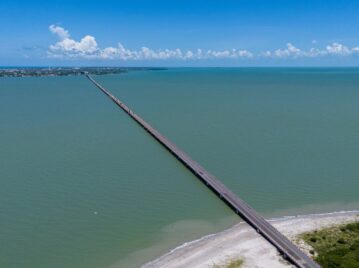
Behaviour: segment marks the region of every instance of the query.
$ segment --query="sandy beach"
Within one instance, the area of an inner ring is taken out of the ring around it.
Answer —
[[[242,222],[229,229],[219,233],[210,235],[197,240],[186,243],[172,250],[168,253],[142,266],[144,268],[155,268],[164,267],[168,268],[181,267],[205,268],[224,264],[230,260],[242,258],[245,261],[243,267],[259,268],[270,267],[290,267],[291,265],[284,261],[279,255],[275,248],[254,231],[250,226]],[[351,211],[349,212],[337,212],[322,214],[302,215],[269,220],[275,227],[306,252],[309,252],[310,247],[297,237],[299,234],[335,225],[342,224],[359,220],[359,211]]]

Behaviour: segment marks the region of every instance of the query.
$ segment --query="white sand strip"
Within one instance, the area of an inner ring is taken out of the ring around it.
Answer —
[[[272,268],[291,267],[279,255],[275,248],[272,246],[245,223],[240,223],[229,229],[217,234],[210,235],[198,240],[186,243],[178,247],[157,259],[142,266],[144,268],[176,268],[180,267],[203,268],[213,267],[214,264],[220,265],[225,263],[229,260],[242,258],[245,262],[243,267],[258,268]],[[288,217],[271,220],[272,224],[281,232],[303,249],[307,251],[310,249],[304,242],[297,239],[297,236],[302,233],[331,226],[355,221],[359,221],[359,211],[352,211],[350,212],[339,212]]]

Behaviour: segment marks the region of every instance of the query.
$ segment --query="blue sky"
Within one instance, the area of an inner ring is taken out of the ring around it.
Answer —
[[[29,65],[76,65],[147,66],[359,66],[359,1],[353,0],[303,0],[299,1],[295,0],[197,1],[154,1],[87,0],[39,1],[0,0],[1,41],[0,46],[0,66]]]

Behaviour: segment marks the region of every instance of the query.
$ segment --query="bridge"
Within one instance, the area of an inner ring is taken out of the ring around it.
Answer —
[[[238,215],[261,235],[277,249],[283,257],[299,268],[318,268],[321,267],[282,234],[245,202],[237,196],[220,181],[207,171],[199,164],[190,158],[185,152],[181,150],[173,143],[151,126],[122,102],[102,86],[94,80],[91,76],[87,74],[87,78],[92,82],[117,105],[124,111],[137,123],[143,128],[181,162],[224,202]]]

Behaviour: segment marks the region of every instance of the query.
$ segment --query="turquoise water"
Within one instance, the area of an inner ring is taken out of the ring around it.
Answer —
[[[42,77],[38,78],[0,78],[0,85],[0,242],[0,267],[138,267],[141,263],[156,257],[181,243],[228,227],[239,221],[223,204],[167,152],[83,77]],[[102,84],[150,123],[188,153],[262,214],[268,217],[349,209],[359,209],[359,176],[358,99],[359,69],[172,69],[165,71],[147,71],[95,77]]]

